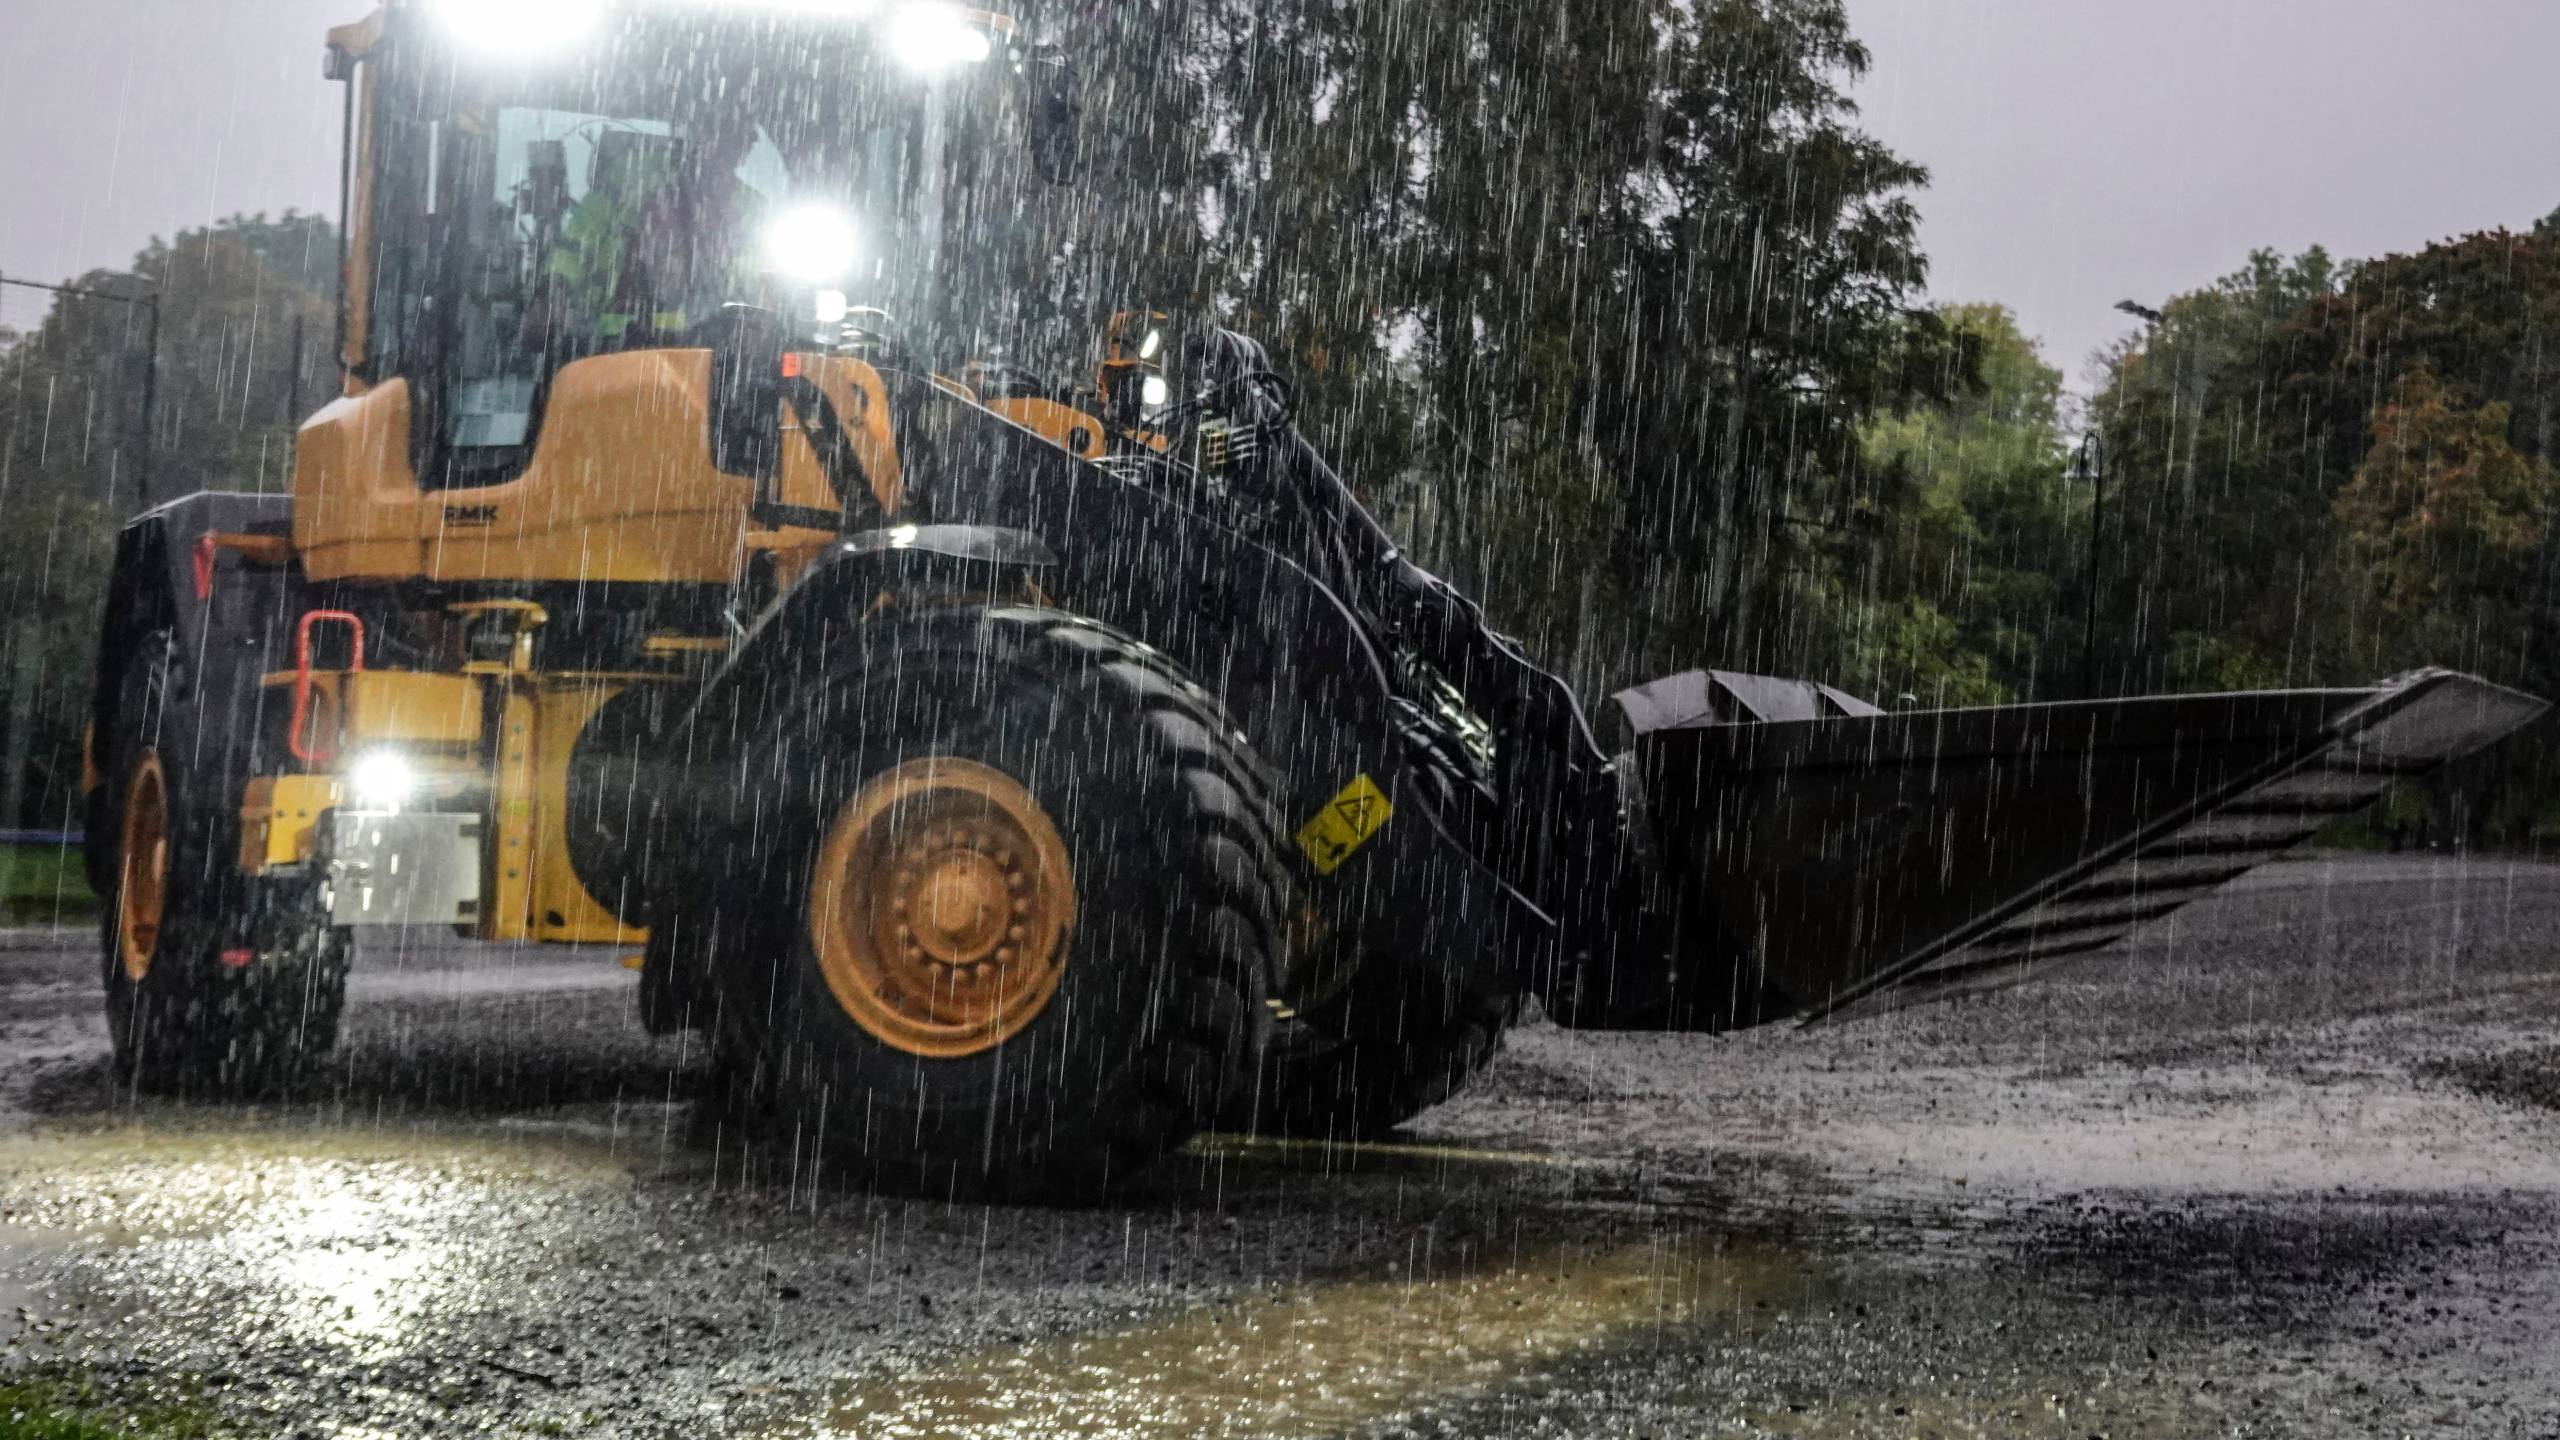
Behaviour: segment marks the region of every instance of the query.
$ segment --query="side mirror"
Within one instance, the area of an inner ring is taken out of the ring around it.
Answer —
[[[1028,142],[1033,166],[1043,180],[1054,185],[1072,184],[1079,176],[1081,116],[1080,77],[1063,48],[1045,44],[1031,50],[1023,72],[1028,91]]]

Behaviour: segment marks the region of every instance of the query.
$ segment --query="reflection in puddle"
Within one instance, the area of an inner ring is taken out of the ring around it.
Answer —
[[[1772,1299],[1800,1299],[1811,1282],[1796,1259],[1777,1250],[1702,1244],[1648,1244],[1595,1255],[1549,1254],[1509,1267],[1410,1282],[1374,1281],[1297,1287],[1262,1294],[1122,1331],[989,1352],[946,1368],[870,1384],[841,1397],[819,1427],[821,1433],[889,1437],[1165,1436],[1294,1434],[1385,1418],[1424,1402],[1499,1385],[1531,1368],[1666,1326]]]
[[[352,1176],[321,1173],[304,1174],[261,1225],[225,1235],[219,1252],[245,1271],[263,1275],[276,1292],[276,1312],[305,1316],[307,1329],[357,1343],[395,1340],[413,1317],[444,1299],[470,1267],[451,1266],[454,1247],[436,1238],[438,1209],[431,1187],[410,1176]]]
[[[0,1144],[0,1294],[35,1295],[29,1276],[50,1275],[46,1290],[150,1293],[162,1318],[331,1344],[357,1357],[390,1353],[424,1314],[466,1302],[472,1290],[504,1281],[458,1237],[502,1231],[526,1180],[616,1182],[629,1175],[590,1147],[559,1143],[500,1143],[466,1137],[274,1131],[207,1133],[120,1126],[91,1132],[19,1137]]]

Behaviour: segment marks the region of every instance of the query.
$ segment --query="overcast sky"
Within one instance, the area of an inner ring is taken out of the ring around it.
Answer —
[[[2090,352],[2121,331],[2115,300],[2156,301],[2236,268],[2251,247],[2325,244],[2342,256],[2374,255],[2497,224],[2520,228],[2560,206],[2559,4],[2554,0],[1847,0],[1877,64],[1860,93],[1869,126],[1936,176],[1922,203],[1937,296],[2006,301],[2076,381]],[[336,90],[318,77],[322,30],[363,13],[363,0],[14,0],[0,44],[0,273],[48,280],[127,260],[151,236],[239,210],[336,209]]]

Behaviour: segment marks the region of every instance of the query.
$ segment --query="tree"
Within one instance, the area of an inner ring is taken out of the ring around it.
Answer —
[[[2078,649],[2077,607],[2061,603],[2076,590],[2088,499],[2065,486],[2061,373],[2046,363],[2003,306],[1959,303],[1938,311],[1958,372],[1942,387],[1948,398],[1905,406],[1864,426],[1860,448],[1869,484],[1854,537],[1833,547],[1833,569],[1856,587],[1831,601],[1843,634],[1827,648],[1850,657],[1839,682],[1881,696],[1913,695],[1931,704],[1983,704],[2053,693],[2057,668]]]
[[[2546,518],[2560,421],[2560,225],[2548,220],[2527,235],[2496,231],[2460,237],[2408,254],[2337,266],[2317,250],[2289,262],[2263,252],[2213,287],[2168,302],[2164,324],[2110,356],[2108,383],[2092,406],[2108,445],[2111,494],[2100,656],[2124,688],[2361,684],[2416,663],[2454,663],[2538,694],[2560,694],[2560,636],[2554,633],[2560,536]],[[2560,746],[2549,728],[2487,760],[2498,801],[2474,817],[2483,833],[2518,836],[2545,811],[2560,819]]]
[[[2109,514],[2101,550],[2099,661],[2103,684],[2120,692],[2303,683],[2319,672],[2322,660],[2302,645],[2301,623],[2332,539],[2331,503],[2362,445],[2352,430],[2341,442],[2325,401],[2307,377],[2321,373],[2324,340],[2304,320],[2338,285],[2338,267],[2316,247],[2293,259],[2256,251],[2244,268],[2199,291],[2172,298],[2151,334],[2109,355],[2109,383],[2093,401],[2092,416],[2103,439]]]
[[[2471,407],[2423,361],[2395,383],[2388,401],[2372,416],[2370,448],[2336,503],[2347,541],[2364,562],[2377,605],[2371,645],[2378,659],[2393,666],[2433,658],[2513,676],[2528,669],[2534,641],[2550,629],[2538,559],[2548,535],[2560,479],[2550,462],[2523,454],[2510,440],[2510,407],[2502,401]]]
[[[1261,335],[1302,383],[1306,421],[1362,491],[1405,524],[1420,553],[1589,680],[1706,661],[1783,660],[1811,631],[1772,606],[1810,550],[1802,522],[1840,523],[1852,502],[1860,423],[1911,388],[1912,292],[1923,276],[1907,197],[1924,175],[1854,129],[1844,89],[1868,64],[1836,0],[1440,5],[1417,0],[1157,0],[1111,8],[1093,64],[1095,236],[1077,281],[1095,299],[1109,286]]]
[[[289,212],[283,217],[237,216],[147,247],[129,272],[93,271],[71,285],[114,295],[158,294],[162,310],[157,424],[144,436],[139,403],[146,361],[141,311],[130,305],[65,298],[30,332],[0,354],[0,545],[0,826],[74,824],[85,719],[101,604],[115,529],[137,500],[146,459],[155,500],[206,489],[279,490],[288,481],[296,396],[314,406],[334,383],[335,229],[323,219]],[[299,376],[292,347],[297,327],[302,341]]]

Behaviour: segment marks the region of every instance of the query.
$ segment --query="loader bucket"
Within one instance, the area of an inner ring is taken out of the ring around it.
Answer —
[[[2419,777],[2505,736],[2542,713],[2545,702],[2468,676],[2430,669],[2370,689],[2270,692],[1863,715],[1822,704],[1793,719],[1639,727],[1634,756],[1663,884],[1655,903],[1672,907],[1685,959],[1710,946],[1721,958],[1693,981],[1693,1025],[1841,1016],[2017,981],[2049,962],[2094,951],[2206,894],[2370,803],[2390,784]]]

